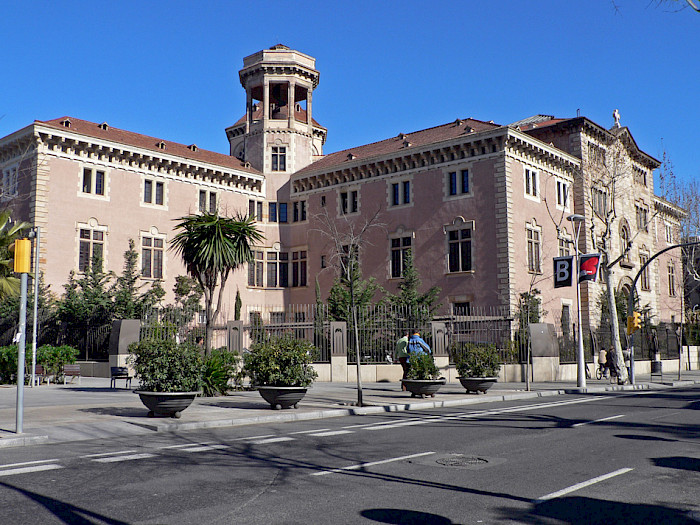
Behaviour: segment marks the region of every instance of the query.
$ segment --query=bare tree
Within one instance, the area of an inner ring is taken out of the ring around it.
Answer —
[[[352,318],[356,355],[358,400],[357,398],[357,406],[363,406],[362,396],[361,365],[357,308],[358,293],[357,286],[357,276],[361,274],[361,255],[371,244],[368,239],[371,231],[375,229],[384,229],[385,225],[379,222],[381,209],[378,209],[372,216],[351,218],[344,214],[340,219],[333,219],[325,208],[322,212],[312,217],[320,226],[314,229],[330,242],[331,248],[330,260],[338,271],[340,279],[346,284],[349,295],[350,311]]]

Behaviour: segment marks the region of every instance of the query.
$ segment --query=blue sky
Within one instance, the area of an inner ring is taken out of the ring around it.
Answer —
[[[678,12],[653,0],[523,1],[361,1],[347,2],[319,1],[203,2],[181,1],[4,1],[0,10],[0,46],[3,73],[0,85],[0,137],[36,121],[71,116],[216,151],[228,153],[224,129],[244,114],[245,97],[237,76],[244,56],[280,42],[315,57],[322,78],[314,96],[314,118],[328,128],[327,153],[468,117],[505,124],[539,113],[571,118],[579,112],[607,128],[613,124],[611,113],[616,107],[641,148],[660,160],[665,148],[680,179],[700,177],[700,149],[697,144],[697,126],[700,121],[700,14],[687,9]]]

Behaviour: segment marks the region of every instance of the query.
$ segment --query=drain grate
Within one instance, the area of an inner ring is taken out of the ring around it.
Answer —
[[[441,458],[436,460],[439,464],[446,466],[453,466],[457,467],[462,466],[469,466],[482,465],[488,463],[488,460],[486,459],[474,456],[454,455],[453,456]]]

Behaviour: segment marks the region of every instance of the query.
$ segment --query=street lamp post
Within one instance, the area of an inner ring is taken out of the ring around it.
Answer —
[[[586,384],[585,365],[583,343],[580,285],[579,279],[580,265],[579,238],[581,225],[585,220],[585,216],[578,214],[572,214],[566,218],[574,224],[575,232],[575,239],[574,243],[576,256],[575,273],[577,298],[578,332],[578,341],[576,358],[577,364],[577,386],[580,388],[585,388]]]

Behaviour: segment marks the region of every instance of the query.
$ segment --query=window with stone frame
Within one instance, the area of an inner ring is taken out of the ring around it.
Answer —
[[[9,199],[18,195],[18,165],[14,165],[3,169],[2,176],[2,187],[0,193],[3,199]]]
[[[568,232],[564,229],[560,233],[558,237],[558,249],[559,257],[567,256],[571,255],[572,239],[568,236]]]
[[[340,201],[340,211],[341,215],[352,214],[359,212],[359,190],[350,190],[348,191],[343,191],[339,193]]]
[[[631,240],[629,229],[624,222],[620,227],[620,248],[621,252],[625,252],[621,261],[630,264],[631,262],[630,250],[628,249],[630,245]]]
[[[570,191],[570,184],[569,182],[557,179],[556,182],[557,206],[561,209],[568,209],[570,199],[569,195]]]
[[[676,278],[675,265],[673,261],[669,261],[667,266],[668,278],[668,295],[672,297],[676,297]]]
[[[595,187],[591,189],[591,202],[593,210],[599,216],[603,217],[609,212],[608,193],[606,189]]]
[[[463,224],[447,229],[448,257],[448,273],[468,272],[473,270],[473,258],[472,254],[473,244],[473,222],[472,225],[467,224]]]
[[[81,189],[82,193],[87,194],[101,196],[105,196],[105,171],[91,168],[83,168]]]
[[[143,236],[141,240],[141,276],[146,278],[163,279],[164,247],[165,243],[163,238],[148,236]]]
[[[391,253],[390,260],[390,274],[391,278],[399,278],[403,276],[407,259],[410,256],[412,243],[412,235],[403,235],[390,238],[390,249]]]
[[[648,208],[642,203],[635,203],[636,221],[637,230],[641,231],[648,232]]]
[[[165,187],[164,182],[146,178],[148,179],[144,179],[144,183],[143,202],[147,204],[159,205],[160,206],[164,205],[164,195]]]
[[[525,189],[525,194],[532,197],[539,197],[539,173],[532,169],[526,167],[524,175]]]
[[[286,171],[286,147],[278,146],[273,146],[271,149],[271,171]]]
[[[294,251],[292,254],[292,287],[303,287],[307,285],[307,251]]]
[[[647,265],[642,271],[640,279],[640,288],[645,291],[650,291],[650,283],[649,268]],[[646,253],[640,253],[639,257],[640,263],[640,270],[649,260],[649,255]]]
[[[541,258],[541,229],[535,224],[528,224],[526,227],[527,249],[528,272],[538,274],[542,273]]]
[[[259,250],[253,250],[254,260],[248,263],[248,287],[264,287],[264,252]]]
[[[103,228],[98,229],[87,226],[79,227],[79,247],[78,268],[79,272],[83,272],[87,271],[94,258],[99,258],[101,268],[103,263],[105,235],[104,237],[105,232]]]
[[[674,240],[673,231],[673,225],[668,223],[664,223],[665,225],[665,238],[667,243],[669,244],[673,244]]]

